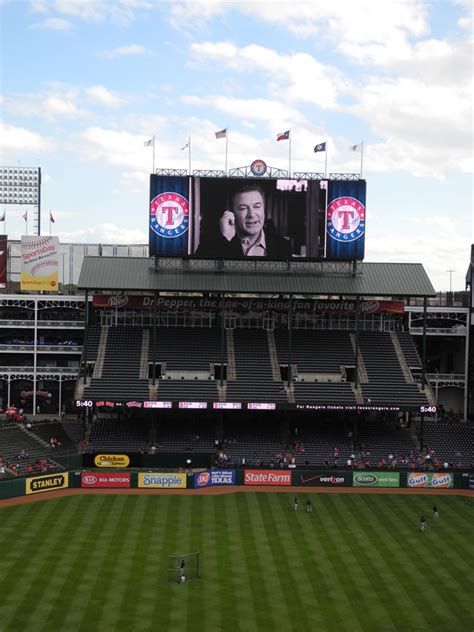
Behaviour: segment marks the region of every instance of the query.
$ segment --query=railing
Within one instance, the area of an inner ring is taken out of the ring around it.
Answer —
[[[62,374],[63,375],[79,375],[79,367],[49,367],[37,366],[37,373],[48,373],[56,375]],[[4,374],[7,373],[13,374],[24,373],[33,373],[34,368],[31,366],[12,366],[0,366],[0,373]]]
[[[62,328],[85,329],[85,322],[80,320],[68,321],[70,320],[38,320],[37,323],[38,328],[51,328],[58,327]],[[11,327],[30,328],[34,328],[34,319],[0,319],[0,327]]]
[[[41,353],[44,351],[48,351],[64,353],[82,353],[82,345],[40,345],[40,344],[36,346],[37,353]],[[0,345],[0,351],[26,351],[29,353],[34,353],[34,343],[23,345]]]
[[[465,374],[455,374],[451,373],[447,374],[437,373],[427,373],[426,375],[427,379],[431,382],[451,382],[455,383],[460,382],[465,382]]]
[[[461,336],[467,336],[467,328],[464,326],[455,326],[451,328],[436,328],[426,327],[426,335],[438,335]],[[410,327],[410,334],[415,335],[423,335],[423,327]]]

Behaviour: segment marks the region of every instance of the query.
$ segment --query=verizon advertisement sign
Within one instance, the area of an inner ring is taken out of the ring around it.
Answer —
[[[334,487],[351,486],[352,482],[351,472],[348,477],[345,472],[317,471],[307,470],[296,473],[296,485],[301,486],[330,487]]]
[[[283,486],[291,486],[291,471],[256,470],[244,470],[244,484],[247,485]]]
[[[131,484],[131,472],[122,472],[118,473],[112,472],[82,472],[81,479],[81,488],[130,488]]]

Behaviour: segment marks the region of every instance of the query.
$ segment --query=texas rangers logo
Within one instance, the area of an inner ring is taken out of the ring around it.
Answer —
[[[187,200],[179,194],[174,192],[166,192],[158,195],[150,202],[150,227],[158,236],[166,238],[176,238],[186,233],[189,227],[189,205]]]
[[[330,237],[340,242],[351,242],[356,240],[363,236],[365,231],[365,208],[360,201],[352,197],[339,197],[332,201],[328,207],[327,212],[327,231]]]

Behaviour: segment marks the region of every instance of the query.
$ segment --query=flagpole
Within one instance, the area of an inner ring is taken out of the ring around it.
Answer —
[[[188,153],[189,169],[188,173],[190,177],[191,175],[191,138],[189,135],[188,140]]]
[[[228,156],[228,143],[229,129],[227,125],[226,130],[226,143],[225,162],[225,174],[227,175]]]
[[[290,127],[289,134],[289,164],[288,177],[291,178],[291,129]]]
[[[327,178],[327,153],[328,155],[327,147],[327,143],[326,141],[325,152],[325,178]]]
[[[362,140],[361,143],[361,154],[360,171],[360,177],[362,180],[363,168],[363,156],[364,144]]]
[[[50,209],[49,220],[49,234],[51,237],[51,211]]]
[[[152,172],[154,175],[155,171],[155,135],[153,135],[153,168]]]

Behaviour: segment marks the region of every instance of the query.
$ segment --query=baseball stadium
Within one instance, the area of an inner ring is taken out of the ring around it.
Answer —
[[[138,245],[60,243],[56,237],[41,235],[40,198],[34,200],[36,233],[15,241],[3,235],[0,262],[0,395],[3,413],[0,424],[0,631],[90,631],[263,632],[270,631],[361,632],[468,632],[474,628],[474,516],[473,251],[466,254],[466,291],[436,293],[422,264],[365,262],[367,182],[355,173],[293,173],[274,169],[257,159],[248,167],[225,171],[156,170],[151,176],[148,216],[149,243]],[[0,177],[21,176],[21,168],[3,167]],[[40,187],[41,171],[30,170]]]

